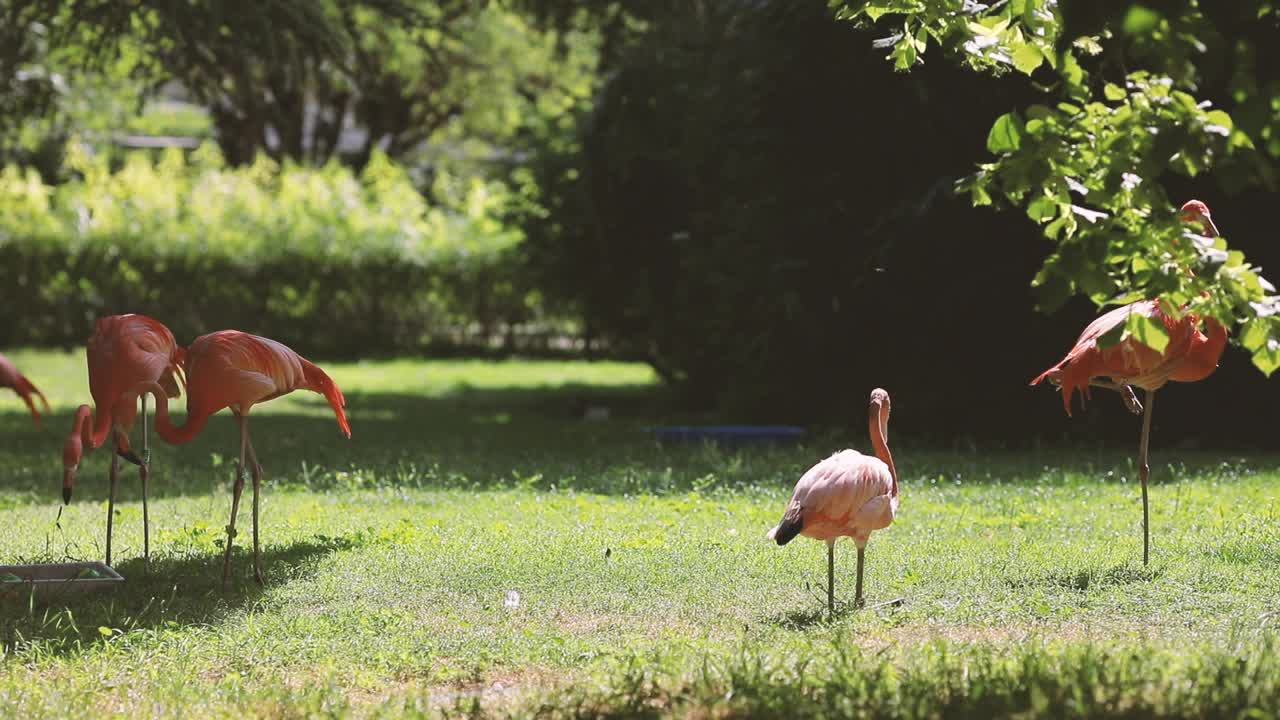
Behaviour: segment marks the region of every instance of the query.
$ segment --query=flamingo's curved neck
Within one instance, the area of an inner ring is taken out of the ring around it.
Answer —
[[[183,444],[195,438],[203,428],[209,418],[209,413],[192,413],[190,406],[190,399],[188,395],[188,416],[186,424],[180,427],[173,424],[169,416],[167,393],[158,385],[153,385],[145,390],[151,392],[156,401],[155,422],[155,429],[165,441],[171,444]]]
[[[869,431],[876,456],[888,466],[892,479],[891,495],[897,498],[899,491],[898,474],[887,441],[887,425],[889,413],[888,401],[872,404],[869,419]]]
[[[106,409],[100,407],[96,408],[96,418],[94,414],[95,410],[87,405],[80,405],[76,412],[73,429],[73,434],[80,436],[84,447],[91,449],[97,449],[104,444],[111,430],[111,413]]]

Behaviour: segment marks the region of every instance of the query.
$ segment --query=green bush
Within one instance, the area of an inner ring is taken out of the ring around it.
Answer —
[[[376,153],[359,175],[334,162],[318,168],[278,164],[264,157],[247,166],[229,169],[208,143],[188,156],[174,148],[157,155],[131,152],[117,169],[73,142],[65,162],[78,179],[56,186],[46,185],[35,171],[9,166],[0,171],[0,266],[7,277],[0,287],[8,321],[0,324],[0,344],[69,345],[82,342],[97,315],[141,311],[163,320],[184,341],[211,330],[234,327],[275,337],[319,354],[346,355],[410,350],[436,340],[480,340],[504,327],[538,320],[537,298],[518,281],[512,250],[522,237],[496,219],[507,198],[501,185],[437,175],[438,195],[452,199],[451,207],[429,205],[402,168]]]

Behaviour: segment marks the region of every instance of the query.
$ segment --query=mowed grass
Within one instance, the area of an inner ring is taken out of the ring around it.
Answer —
[[[0,600],[0,713],[16,717],[389,717],[447,715],[638,716],[844,716],[1267,717],[1280,711],[1280,572],[1276,460],[1154,449],[1153,563],[1142,567],[1139,496],[1130,458],[1119,453],[955,454],[927,452],[891,434],[903,480],[902,507],[894,526],[873,536],[867,555],[867,609],[824,618],[825,547],[802,538],[782,549],[764,540],[801,472],[835,448],[868,446],[864,427],[816,433],[799,447],[736,450],[657,446],[643,429],[661,420],[662,397],[646,367],[610,363],[397,361],[326,365],[348,396],[354,437],[343,439],[320,396],[298,393],[256,408],[250,426],[266,475],[261,524],[267,587],[253,584],[248,490],[237,527],[234,589],[224,592],[219,581],[237,439],[230,415],[219,415],[190,446],[154,448],[152,572],[143,573],[140,495],[135,468],[123,468],[114,553],[128,584],[112,595],[46,602],[23,597]],[[82,467],[73,503],[60,513],[61,448],[75,405],[88,397],[80,354],[16,352],[9,355],[50,395],[56,414],[37,432],[14,397],[0,394],[0,563],[102,558],[108,454],[94,452]],[[837,547],[837,596],[853,599],[854,546]],[[609,421],[582,421],[587,406],[610,407]]]

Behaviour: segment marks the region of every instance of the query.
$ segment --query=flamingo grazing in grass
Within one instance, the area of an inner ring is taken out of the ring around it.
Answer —
[[[106,441],[108,434],[114,434],[114,450],[110,465],[106,547],[106,564],[111,565],[114,507],[120,456],[139,466],[143,497],[144,541],[144,561],[149,568],[149,519],[148,494],[150,458],[146,422],[146,398],[142,397],[143,455],[140,459],[130,448],[129,434],[137,413],[140,383],[158,383],[171,398],[180,395],[182,351],[169,329],[157,320],[143,315],[130,314],[104,317],[97,320],[86,350],[90,391],[96,410],[82,404],[76,411],[73,428],[64,445],[63,503],[70,503],[76,475],[85,449],[97,449]]]
[[[37,429],[41,426],[41,417],[33,398],[38,397],[43,404],[46,413],[50,412],[49,404],[42,392],[24,376],[8,358],[0,353],[0,387],[7,387],[12,389],[19,395],[30,411],[34,423]]]
[[[852,537],[857,547],[857,570],[854,606],[863,605],[863,575],[865,548],[872,531],[887,528],[894,520],[899,503],[898,475],[887,442],[887,427],[890,411],[890,397],[884,389],[876,389],[871,392],[869,408],[869,430],[876,458],[848,449],[838,452],[809,469],[799,480],[781,522],[766,535],[783,546],[799,534],[827,542],[828,551],[828,611],[834,616],[834,546],[840,536]]]
[[[1091,386],[1120,391],[1131,412],[1143,414],[1138,466],[1143,508],[1143,563],[1149,563],[1149,506],[1148,502],[1149,442],[1155,391],[1170,381],[1193,382],[1206,378],[1216,370],[1227,340],[1227,330],[1213,318],[1204,318],[1207,334],[1200,330],[1200,318],[1188,313],[1175,320],[1162,311],[1158,300],[1145,300],[1120,307],[1106,313],[1088,325],[1064,359],[1031,381],[1032,386],[1046,380],[1060,386],[1066,411],[1070,417],[1072,399],[1077,389],[1087,399]],[[1168,344],[1163,352],[1156,351],[1127,334],[1114,344],[1100,348],[1099,339],[1125,324],[1131,313],[1137,313],[1160,322],[1168,333]],[[1200,201],[1190,200],[1181,207],[1181,219],[1197,225],[1208,237],[1217,237],[1218,231],[1211,219],[1209,209]],[[1131,388],[1138,387],[1145,390],[1145,411]]]
[[[260,560],[259,529],[260,486],[262,470],[248,434],[247,421],[252,406],[284,395],[298,389],[306,389],[323,395],[333,409],[341,432],[350,439],[351,431],[344,409],[345,399],[339,387],[318,367],[279,342],[234,330],[224,330],[199,337],[187,348],[185,365],[188,385],[186,424],[179,428],[170,422],[167,399],[161,388],[154,385],[146,389],[157,396],[156,428],[163,439],[172,444],[188,443],[202,430],[210,416],[224,408],[230,408],[240,429],[240,451],[223,566],[223,584],[229,586],[231,555],[239,503],[244,484],[246,460],[253,477],[253,542],[255,579],[260,584],[264,583]]]

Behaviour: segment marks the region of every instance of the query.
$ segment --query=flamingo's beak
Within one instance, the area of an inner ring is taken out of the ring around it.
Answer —
[[[1211,219],[1207,216],[1201,218],[1205,228],[1209,233],[1211,237],[1219,237],[1220,233]]]
[[[72,496],[74,479],[75,473],[75,469],[64,469],[64,475],[62,495],[64,501],[64,505],[70,503]]]
[[[117,453],[120,457],[137,466],[141,466],[145,463],[135,454],[133,450],[129,449],[130,450],[118,450]]]

